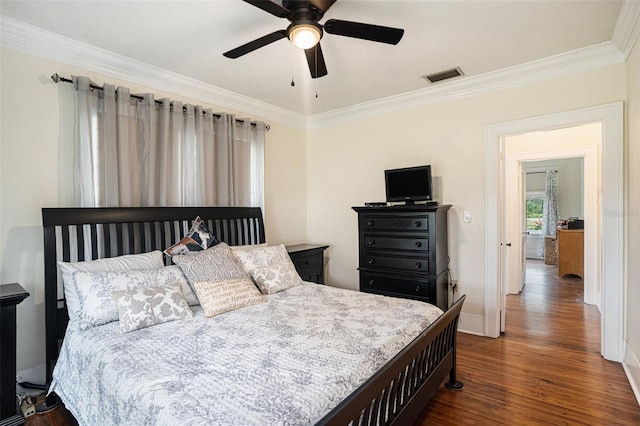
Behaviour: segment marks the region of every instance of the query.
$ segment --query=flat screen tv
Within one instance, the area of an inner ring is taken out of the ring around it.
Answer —
[[[414,204],[421,201],[432,202],[432,178],[430,165],[413,167],[385,170],[385,176],[386,198],[387,202],[404,202],[407,204]]]

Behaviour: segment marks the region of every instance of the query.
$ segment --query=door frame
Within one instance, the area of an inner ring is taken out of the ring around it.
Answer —
[[[601,320],[601,354],[605,359],[621,362],[624,354],[623,326],[624,322],[623,241],[624,222],[623,217],[623,143],[624,139],[623,116],[624,111],[622,101],[600,106],[485,126],[486,160],[486,232],[485,245],[486,261],[486,276],[484,318],[484,336],[499,337],[502,312],[501,303],[504,276],[503,271],[504,263],[506,230],[504,226],[505,202],[505,165],[504,140],[506,136],[542,130],[550,130],[578,126],[582,124],[602,122],[601,182],[599,203],[601,238],[600,296]]]

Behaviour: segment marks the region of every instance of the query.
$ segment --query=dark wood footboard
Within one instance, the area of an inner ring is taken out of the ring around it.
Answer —
[[[456,379],[456,334],[460,312],[466,296],[461,296],[446,312],[387,364],[316,424],[321,425],[409,425],[415,420],[448,375],[446,386],[452,389],[462,389],[462,383]]]

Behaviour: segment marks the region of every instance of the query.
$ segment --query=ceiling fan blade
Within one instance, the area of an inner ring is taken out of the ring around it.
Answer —
[[[305,50],[305,53],[311,74],[312,78],[318,78],[324,76],[328,74],[321,47],[319,43],[314,47]]]
[[[324,13],[325,12],[337,1],[335,0],[309,0],[309,4],[317,9],[318,9]]]
[[[328,33],[338,35],[391,44],[395,45],[401,40],[404,33],[403,29],[361,23],[341,20],[329,19],[324,25],[324,30]]]
[[[234,59],[244,55],[267,45],[283,38],[287,37],[287,30],[279,30],[238,47],[227,52],[223,53],[223,56]]]
[[[277,17],[284,18],[288,18],[290,15],[290,11],[279,4],[272,1],[266,0],[243,0],[246,2],[267,12]]]

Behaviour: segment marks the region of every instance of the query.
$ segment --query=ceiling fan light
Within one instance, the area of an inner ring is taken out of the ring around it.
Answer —
[[[289,38],[293,45],[298,48],[305,50],[313,47],[320,41],[321,35],[320,29],[315,26],[307,24],[300,24],[295,26],[290,30],[289,34]]]

